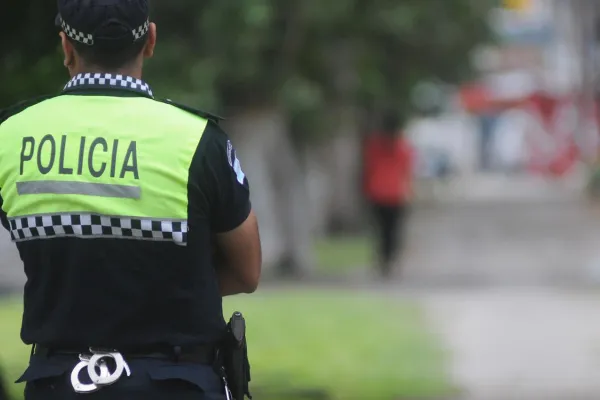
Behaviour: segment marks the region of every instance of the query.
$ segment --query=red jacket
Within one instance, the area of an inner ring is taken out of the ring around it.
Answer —
[[[411,145],[406,139],[391,137],[376,133],[369,136],[366,141],[364,149],[364,193],[368,200],[376,204],[389,205],[398,205],[409,201],[412,196],[413,167],[414,153]]]

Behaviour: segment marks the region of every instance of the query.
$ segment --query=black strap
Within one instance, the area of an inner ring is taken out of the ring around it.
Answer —
[[[177,346],[166,349],[164,346],[148,347],[127,351],[119,351],[125,359],[147,358],[167,360],[178,362],[184,362],[210,365],[214,363],[217,351],[216,345],[203,345],[184,348]],[[89,349],[82,350],[59,348],[50,348],[35,344],[32,348],[32,355],[43,357],[50,357],[54,355],[67,355],[76,356],[80,354],[90,354]],[[113,351],[106,349],[97,349],[108,352]]]
[[[218,124],[221,121],[225,119],[221,117],[201,110],[199,110],[194,108],[183,104],[174,102],[170,99],[159,100],[159,101],[173,106],[203,118],[211,121]]]

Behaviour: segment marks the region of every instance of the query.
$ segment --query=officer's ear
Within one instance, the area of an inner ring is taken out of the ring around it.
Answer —
[[[155,23],[150,23],[147,43],[146,44],[144,48],[143,53],[144,58],[150,58],[153,56],[155,47],[156,46],[157,36],[157,28]]]
[[[74,48],[72,44],[68,39],[64,32],[60,32],[59,34],[61,38],[61,44],[64,55],[64,66],[68,68],[72,67],[75,61],[74,52]]]

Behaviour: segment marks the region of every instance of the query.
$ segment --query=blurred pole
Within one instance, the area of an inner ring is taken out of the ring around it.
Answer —
[[[597,136],[597,131],[592,124],[592,119],[595,114],[595,102],[598,73],[597,75],[596,36],[597,16],[598,6],[596,0],[571,0],[574,9],[575,27],[580,28],[579,36],[578,51],[581,69],[581,86],[579,91],[578,105],[579,115],[575,139],[578,144],[583,155],[589,161],[596,161],[597,156],[596,145],[598,138],[591,135]],[[594,146],[593,153],[589,148]]]
[[[591,87],[593,91],[592,96],[592,110],[593,110],[596,139],[594,143],[596,146],[594,153],[594,163],[597,164],[599,155],[600,145],[600,128],[598,112],[598,103],[600,100],[600,24],[600,3],[596,0],[589,0],[592,4],[591,14],[593,15],[592,26],[592,38],[591,40],[593,56],[591,69],[592,69],[594,75]]]
[[[578,45],[577,52],[580,63],[581,85],[578,95],[578,111],[579,115],[575,139],[588,170],[588,194],[594,199],[598,199],[600,195],[600,174],[598,153],[600,140],[596,105],[599,83],[598,66],[598,20],[600,7],[596,0],[571,0],[571,7],[573,7],[573,19],[574,25],[578,31]]]
[[[600,129],[598,111],[598,103],[600,99],[600,5],[596,0],[590,0],[590,12],[591,18],[590,37],[590,50],[592,58],[590,61],[590,68],[593,74],[590,82],[591,110],[593,117],[594,129],[590,130],[595,133],[595,140],[591,141],[594,146],[593,158],[591,156],[591,176],[588,189],[593,199],[598,199],[600,196],[600,164],[599,160],[600,140]]]

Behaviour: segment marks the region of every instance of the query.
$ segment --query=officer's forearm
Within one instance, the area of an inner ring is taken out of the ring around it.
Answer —
[[[217,274],[220,293],[222,297],[230,296],[238,294],[246,293],[247,289],[243,283],[238,280],[230,270],[226,268],[221,267],[217,269]]]

